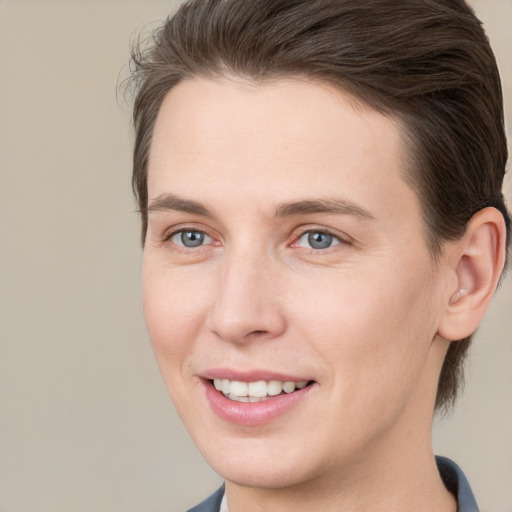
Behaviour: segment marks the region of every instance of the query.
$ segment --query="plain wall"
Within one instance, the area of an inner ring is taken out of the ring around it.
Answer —
[[[183,511],[213,490],[222,480],[203,462],[174,413],[152,355],[141,312],[139,224],[130,187],[131,133],[129,104],[115,94],[118,78],[129,58],[129,39],[148,23],[164,18],[177,2],[113,0],[0,0],[0,512]],[[452,457],[465,469],[483,511],[512,512],[512,280],[506,279],[476,337],[470,363],[466,392],[452,416],[435,424],[435,451]],[[509,136],[512,123],[512,0],[475,0],[473,4],[484,22],[498,58],[505,89]],[[506,192],[511,203],[512,187],[509,177]]]

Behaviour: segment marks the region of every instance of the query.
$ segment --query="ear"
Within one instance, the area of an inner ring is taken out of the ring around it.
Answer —
[[[451,286],[446,295],[446,306],[439,325],[438,334],[447,340],[459,340],[470,336],[477,328],[484,316],[496,289],[505,263],[506,247],[506,228],[502,214],[495,208],[488,207],[480,211],[472,217],[462,238],[451,245],[448,250],[448,255],[450,266],[455,275],[455,279],[451,281]]]

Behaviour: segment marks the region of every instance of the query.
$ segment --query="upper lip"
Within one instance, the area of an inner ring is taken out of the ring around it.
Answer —
[[[200,377],[210,380],[215,379],[226,379],[234,381],[248,382],[277,380],[284,382],[289,381],[296,382],[313,380],[308,377],[309,376],[258,369],[242,370],[238,370],[227,368],[212,368],[200,373]]]

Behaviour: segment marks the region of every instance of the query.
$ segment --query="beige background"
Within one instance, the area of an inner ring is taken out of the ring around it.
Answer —
[[[129,38],[149,22],[163,18],[174,4],[161,1],[0,0],[0,330],[0,512],[183,511],[216,487],[220,481],[197,454],[172,409],[154,363],[141,314],[139,226],[129,185],[131,136],[129,106],[115,95],[118,75],[128,59]],[[473,348],[467,390],[454,415],[435,426],[435,451],[453,457],[465,469],[484,511],[512,512],[512,281],[508,278],[498,295]],[[512,123],[512,0],[474,0],[474,5],[485,23],[501,67],[507,101],[509,136]],[[510,202],[512,188],[510,178],[507,185]]]

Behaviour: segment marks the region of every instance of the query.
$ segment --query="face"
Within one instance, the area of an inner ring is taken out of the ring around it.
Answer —
[[[155,354],[169,393],[187,429],[208,462],[229,481],[250,486],[277,488],[343,477],[390,460],[386,455],[416,449],[428,439],[437,379],[444,352],[436,335],[445,288],[440,270],[435,269],[426,246],[418,198],[404,180],[403,150],[398,123],[355,102],[351,97],[328,86],[297,80],[284,80],[257,86],[234,80],[214,81],[194,78],[171,89],[158,115],[151,149],[148,180],[149,219],[143,266],[144,311]]]

